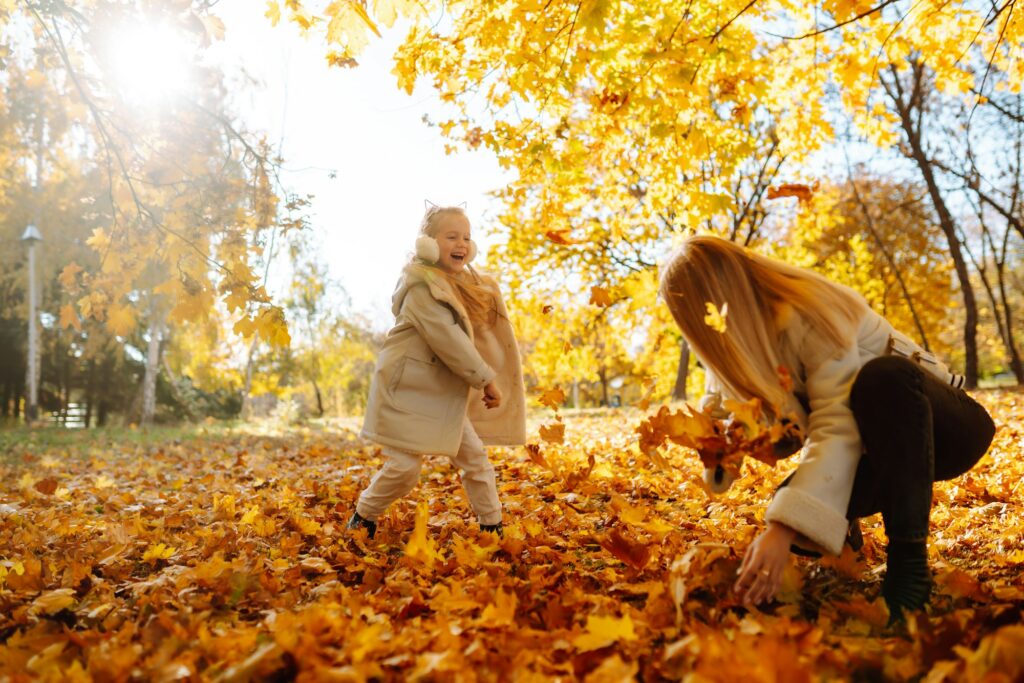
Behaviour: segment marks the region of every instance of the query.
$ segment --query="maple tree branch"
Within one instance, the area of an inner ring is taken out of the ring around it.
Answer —
[[[903,278],[901,270],[883,240],[875,225],[873,218],[867,204],[861,195],[854,175],[851,161],[847,150],[844,144],[843,149],[847,167],[848,181],[852,189],[854,198],[864,216],[865,224],[896,278],[902,292],[923,345],[926,351],[931,351],[925,331],[906,283]]]
[[[900,1],[901,0],[884,0],[880,4],[862,12],[851,18],[837,23],[831,26],[794,36],[789,36],[766,31],[765,33],[773,37],[785,40],[800,40],[825,34],[856,22],[866,17],[881,11],[885,8]]]
[[[714,33],[707,37],[710,43],[714,43],[728,28],[730,26],[759,1],[760,0],[749,0],[747,4],[735,15],[724,24],[717,29]]]

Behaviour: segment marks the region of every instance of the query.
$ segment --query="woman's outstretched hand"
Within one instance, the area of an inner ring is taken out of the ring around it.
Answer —
[[[501,403],[502,396],[500,391],[494,383],[490,382],[484,387],[483,392],[484,394],[482,399],[487,409],[492,409],[498,407]]]
[[[743,602],[747,605],[755,605],[771,600],[780,587],[783,573],[789,561],[790,546],[796,535],[795,531],[786,525],[776,522],[769,522],[766,529],[760,534],[748,548],[745,554],[734,589],[743,595]]]

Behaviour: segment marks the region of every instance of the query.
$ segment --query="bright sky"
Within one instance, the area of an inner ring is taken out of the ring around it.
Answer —
[[[486,193],[507,183],[496,161],[486,152],[446,154],[440,132],[422,122],[424,113],[437,122],[444,110],[426,82],[410,97],[396,87],[391,56],[404,37],[403,29],[387,32],[360,56],[357,69],[327,68],[324,45],[313,39],[304,40],[292,26],[272,27],[262,15],[264,5],[250,0],[221,0],[213,10],[227,25],[222,49],[226,63],[241,67],[263,84],[238,104],[250,127],[267,131],[272,142],[282,138],[286,170],[284,181],[297,195],[313,194],[312,227],[332,276],[346,288],[355,310],[368,314],[376,327],[384,329],[391,325],[390,297],[400,270],[412,250],[425,199],[440,204],[465,202],[481,252],[487,253],[486,218],[492,203]]]

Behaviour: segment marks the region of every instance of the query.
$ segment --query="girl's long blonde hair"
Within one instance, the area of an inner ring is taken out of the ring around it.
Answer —
[[[466,270],[460,273],[452,273],[433,264],[429,264],[442,274],[449,283],[466,310],[474,330],[486,329],[494,324],[497,308],[495,300],[496,284],[489,278],[481,276],[467,264]],[[444,206],[428,205],[420,226],[421,234],[436,238],[440,218],[446,215],[458,215],[468,220],[464,209],[458,206]]]
[[[708,235],[688,237],[668,261],[662,272],[660,290],[677,324],[697,355],[722,383],[727,392],[740,399],[759,398],[767,411],[777,414],[790,398],[781,376],[780,322],[789,310],[805,319],[833,347],[824,350],[826,356],[833,356],[848,346],[858,320],[867,307],[865,300],[852,290],[830,282],[820,275],[762,256],[728,240]],[[707,302],[720,309],[728,305],[724,334],[706,324]]]

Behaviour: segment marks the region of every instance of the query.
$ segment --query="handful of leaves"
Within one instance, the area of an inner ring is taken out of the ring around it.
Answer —
[[[710,409],[701,411],[688,404],[673,412],[663,405],[659,411],[642,422],[637,428],[641,450],[653,460],[664,463],[658,450],[668,441],[696,450],[706,468],[722,467],[733,476],[738,475],[743,458],[749,456],[771,465],[800,449],[804,439],[802,431],[794,421],[784,419],[767,424],[759,400],[755,398],[745,402],[725,399],[721,406],[729,414],[723,418],[713,416]]]

